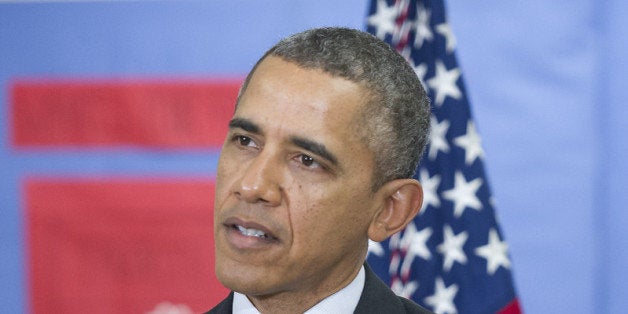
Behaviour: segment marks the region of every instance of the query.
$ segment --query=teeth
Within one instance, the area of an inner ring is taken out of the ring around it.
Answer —
[[[246,236],[252,236],[260,238],[266,238],[267,236],[264,232],[256,229],[249,229],[238,225],[237,228],[240,232],[242,234]]]

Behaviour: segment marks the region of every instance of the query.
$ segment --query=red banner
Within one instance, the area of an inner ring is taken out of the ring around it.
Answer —
[[[60,145],[65,146],[90,146],[135,145],[171,148],[198,148],[219,147],[227,131],[227,124],[232,115],[241,80],[201,81],[188,80],[168,81],[112,81],[19,81],[12,84],[11,95],[13,144],[19,147]]]
[[[196,313],[209,309],[227,295],[227,290],[219,284],[214,275],[214,249],[212,232],[214,185],[212,181],[178,180],[70,180],[61,178],[28,180],[25,185],[31,311],[37,313]]]

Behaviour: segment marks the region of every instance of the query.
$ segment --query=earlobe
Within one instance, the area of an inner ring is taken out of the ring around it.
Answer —
[[[417,215],[421,207],[423,199],[423,191],[419,181],[412,179],[398,179],[387,183],[380,190],[382,194],[380,209],[374,216],[368,231],[369,238],[374,241],[379,242],[400,231]]]

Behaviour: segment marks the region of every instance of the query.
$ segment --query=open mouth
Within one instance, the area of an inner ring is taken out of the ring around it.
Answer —
[[[253,237],[261,240],[268,241],[276,241],[279,239],[267,231],[257,228],[250,226],[248,228],[240,224],[232,223],[234,224],[227,224],[226,226],[231,229],[240,234],[247,237]]]
[[[234,225],[234,228],[238,230],[241,234],[247,236],[251,236],[266,239],[268,238],[268,235],[264,232],[263,231],[251,228],[246,228],[242,226],[238,225]]]

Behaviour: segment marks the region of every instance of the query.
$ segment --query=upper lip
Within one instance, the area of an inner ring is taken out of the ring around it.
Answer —
[[[259,230],[265,233],[268,239],[277,239],[277,236],[267,227],[259,223],[252,221],[248,221],[241,218],[235,217],[231,217],[224,220],[223,225],[229,228],[240,226],[249,229],[254,229]]]

